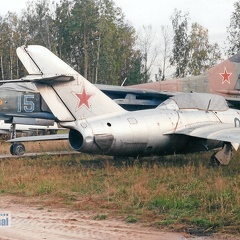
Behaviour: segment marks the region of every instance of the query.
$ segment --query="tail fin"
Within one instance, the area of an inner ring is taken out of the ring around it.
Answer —
[[[178,78],[172,79],[165,81],[161,81],[146,83],[135,85],[129,86],[137,89],[151,89],[157,91],[180,92],[204,92],[216,94],[219,94],[225,97],[237,98],[240,94],[240,52],[235,55],[213,67],[201,75],[182,78]]]
[[[17,54],[30,75],[27,79],[32,79],[35,83],[42,96],[55,116],[61,121],[73,121],[77,119],[80,119],[117,112],[124,111],[121,107],[97,88],[63,61],[45,47],[37,45],[21,46],[17,50]]]
[[[240,68],[240,52],[237,53],[237,54],[224,61],[208,70],[207,74],[208,80],[208,86],[209,92],[220,94],[226,97],[237,95],[239,95],[240,84],[239,80]]]

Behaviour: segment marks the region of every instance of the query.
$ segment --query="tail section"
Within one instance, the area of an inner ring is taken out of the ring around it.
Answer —
[[[33,81],[34,81],[42,96],[55,116],[61,121],[71,121],[117,112],[124,111],[121,107],[97,88],[63,61],[45,47],[37,45],[21,46],[17,50],[17,54],[30,75],[26,78]]]
[[[219,94],[225,97],[232,98],[236,97],[240,95],[240,51],[239,53],[224,61],[213,67],[201,75],[182,78],[170,79],[170,80],[147,83],[136,85],[130,86],[137,89],[150,89],[158,91],[179,92],[204,92],[208,93]]]
[[[237,53],[237,54],[224,61],[208,70],[207,72],[208,86],[208,91],[212,93],[219,94],[220,94],[226,97],[231,97],[235,95],[239,95],[240,93],[238,90],[240,90],[239,73],[240,75],[240,53]]]

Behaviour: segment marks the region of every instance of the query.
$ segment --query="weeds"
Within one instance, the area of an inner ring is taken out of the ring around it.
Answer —
[[[116,163],[111,158],[96,156],[82,155],[68,156],[40,156],[35,160],[29,158],[6,160],[0,161],[0,194],[17,194],[27,196],[47,196],[53,204],[71,207],[75,209],[84,210],[104,211],[125,216],[125,221],[130,222],[141,221],[157,227],[167,226],[202,233],[217,231],[234,232],[240,233],[239,227],[240,223],[240,181],[239,154],[234,158],[230,165],[213,169],[208,167],[208,158],[211,154],[188,155],[184,156],[184,161],[177,162],[181,156],[150,158],[142,159],[142,163],[135,162],[129,166],[125,164]],[[107,215],[96,215],[97,220],[105,219]]]
[[[96,217],[95,215],[93,219],[96,220],[105,220],[107,217],[107,215],[103,214],[97,214]]]
[[[126,222],[129,223],[136,223],[138,221],[134,216],[130,215],[128,215],[125,219]]]
[[[67,140],[60,140],[62,141],[57,141],[33,142],[28,142],[24,143],[26,150],[26,152],[39,152],[58,151],[65,151],[72,150]],[[3,142],[5,141],[0,140],[0,146],[1,146],[0,150],[0,154],[8,154],[10,153],[9,149],[11,144],[9,143]]]

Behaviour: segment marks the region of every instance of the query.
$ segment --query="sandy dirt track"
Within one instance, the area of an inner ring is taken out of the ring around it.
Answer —
[[[71,211],[67,209],[59,208],[43,207],[37,204],[31,203],[25,198],[21,198],[9,196],[0,196],[0,211],[11,211],[12,219],[11,227],[0,227],[0,240],[38,240],[42,239],[57,240],[65,240],[69,239],[73,240],[78,239],[122,239],[167,240],[188,240],[193,239],[197,240],[212,239],[221,239],[227,240],[240,239],[235,236],[196,237],[183,233],[164,232],[154,228],[144,227],[139,224],[128,224],[116,219],[94,220],[93,219],[96,214],[85,212]]]

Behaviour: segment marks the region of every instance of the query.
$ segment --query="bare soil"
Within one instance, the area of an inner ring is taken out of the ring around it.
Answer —
[[[123,239],[168,240],[178,240],[193,239],[200,240],[221,239],[227,240],[240,239],[236,236],[225,235],[205,236],[197,237],[184,233],[163,231],[155,228],[145,227],[138,223],[126,223],[120,219],[112,217],[101,220],[94,220],[96,213],[93,212],[77,211],[70,210],[66,208],[48,206],[38,203],[40,199],[23,197],[9,196],[2,195],[0,198],[0,211],[10,211],[12,219],[10,227],[0,227],[0,240],[34,240],[47,239],[52,240],[73,239]]]

